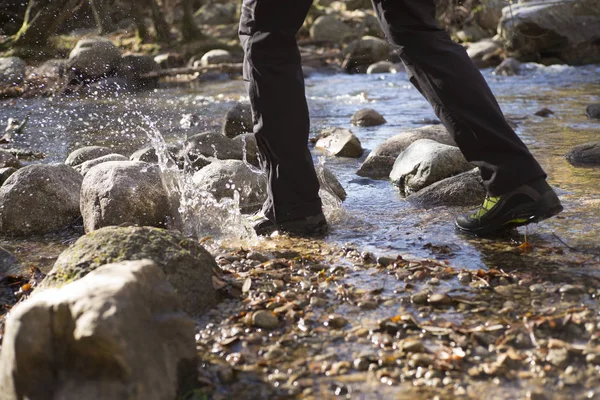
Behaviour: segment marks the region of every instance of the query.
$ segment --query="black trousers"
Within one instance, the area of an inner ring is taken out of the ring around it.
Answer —
[[[507,123],[496,100],[483,77],[471,61],[463,47],[451,41],[447,33],[436,26],[434,0],[373,0],[374,7],[386,37],[398,52],[407,68],[412,83],[432,105],[436,114],[451,134],[467,160],[480,168],[484,183],[490,195],[502,195],[529,181],[547,176],[524,144]],[[269,177],[269,199],[263,210],[271,220],[280,221],[317,214],[321,211],[321,203],[318,195],[319,185],[310,153],[308,149],[309,117],[306,101],[300,55],[295,38],[311,5],[313,0],[243,0],[243,5],[239,33],[245,52],[244,74],[254,115],[254,127],[260,154]]]

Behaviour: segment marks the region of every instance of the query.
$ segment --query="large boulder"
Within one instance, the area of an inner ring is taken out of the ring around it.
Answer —
[[[174,232],[152,227],[113,227],[101,228],[82,237],[60,255],[49,274],[41,283],[41,287],[57,287],[81,278],[102,265],[129,260],[150,259],[161,267],[166,276],[166,280],[174,287],[182,301],[184,310],[192,316],[196,316],[215,305],[217,300],[216,294],[212,281],[213,272],[218,268],[214,259],[197,241]]]
[[[125,161],[110,161],[99,164],[90,169],[84,177],[81,192],[81,212],[86,233],[107,226],[127,223],[143,226],[165,226],[172,214],[169,196],[162,182],[162,174],[159,166],[143,162]]]
[[[84,79],[96,79],[116,72],[120,66],[121,62],[121,54],[119,50],[110,40],[103,38],[86,38],[79,41],[69,55],[68,66],[75,75]]]
[[[77,170],[84,176],[95,166],[106,162],[113,161],[128,161],[127,157],[119,154],[109,154],[104,156],[87,161],[81,164],[76,166],[75,169]]]
[[[591,166],[600,165],[600,142],[592,142],[576,146],[569,151],[565,156],[568,162],[575,166]]]
[[[412,143],[420,139],[429,139],[444,144],[456,146],[454,141],[444,126],[440,125],[431,125],[405,131],[388,139],[374,150],[369,155],[356,173],[360,176],[368,177],[376,179],[381,179],[388,178],[397,157]]]
[[[262,173],[258,173],[250,169],[244,162],[237,160],[224,160],[215,162],[195,173],[193,177],[193,181],[197,188],[210,193],[218,200],[225,198],[234,198],[234,192],[238,192],[241,212],[254,212],[261,208],[267,197],[267,182],[266,175]]]
[[[538,1],[519,2],[503,9],[503,15],[499,23],[498,32],[501,37],[509,43],[509,47],[517,51],[522,59],[537,60],[545,57],[558,58],[569,64],[579,64],[600,62],[600,2],[596,0],[544,0]]]
[[[381,125],[387,122],[381,114],[375,110],[370,108],[358,110],[351,118],[351,123],[356,126],[368,127]]]
[[[192,388],[197,378],[197,365],[194,321],[182,311],[179,299],[159,267],[148,260],[106,265],[91,273],[85,278],[67,285],[60,289],[49,289],[35,294],[28,300],[13,308],[7,321],[0,358],[0,384],[3,400],[39,399],[88,400],[115,399],[148,400],[175,399]]]
[[[478,68],[485,68],[499,65],[503,61],[501,57],[503,53],[502,43],[500,41],[492,39],[483,39],[470,45],[467,49],[467,54]]]
[[[426,208],[430,208],[444,206],[475,206],[481,204],[485,198],[486,192],[479,169],[475,169],[444,179],[408,196],[406,200],[415,205]]]
[[[21,59],[17,57],[0,57],[0,84],[18,84],[23,82],[25,78],[26,74],[26,66],[25,62]]]
[[[350,44],[346,50],[350,55],[348,65],[350,66],[369,65],[381,61],[387,60],[390,56],[390,47],[387,41],[371,36],[365,36]]]
[[[364,151],[359,139],[348,129],[334,128],[323,133],[315,146],[317,149],[321,149],[334,156],[356,158],[361,156]]]
[[[187,139],[179,156],[180,161],[185,161],[189,160],[192,164],[191,166],[196,169],[200,169],[211,163],[209,158],[224,160],[230,159],[241,160],[243,157],[243,150],[240,142],[237,142],[221,134],[210,132],[204,132],[192,136]]]
[[[332,15],[322,15],[316,19],[310,29],[310,35],[311,39],[317,42],[326,42],[337,43],[341,42],[348,37],[352,36],[353,32],[351,28],[345,24],[339,19]]]
[[[17,266],[18,262],[17,258],[11,253],[4,248],[0,247],[0,279],[6,274],[8,274],[11,270]]]
[[[83,163],[87,161],[91,160],[107,155],[114,153],[110,148],[102,146],[87,146],[78,149],[70,153],[66,159],[65,164],[74,167]]]
[[[151,88],[156,86],[158,82],[158,78],[146,78],[145,75],[160,70],[160,67],[151,55],[129,53],[122,56],[118,72],[118,75],[128,80],[134,88]]]
[[[475,14],[475,20],[479,26],[489,31],[496,31],[500,20],[502,16],[502,11],[505,6],[507,6],[507,0],[486,0],[482,2],[481,1],[479,9]]]
[[[399,155],[390,174],[390,179],[393,184],[398,187],[401,193],[406,196],[418,191],[436,182],[446,178],[469,170],[473,168],[471,164],[467,162],[459,148],[439,143],[435,141],[427,139],[422,139],[413,143]]]
[[[20,168],[21,164],[19,160],[11,153],[5,150],[0,149],[0,168]]]
[[[22,236],[49,233],[68,227],[72,223],[80,216],[79,204],[82,181],[81,175],[71,167],[61,164],[33,164],[20,169],[10,176],[0,188],[0,234],[7,235]]]
[[[222,133],[229,138],[233,138],[244,133],[248,133],[253,132],[253,126],[252,109],[250,103],[244,102],[246,103],[236,103],[226,114],[222,129]]]

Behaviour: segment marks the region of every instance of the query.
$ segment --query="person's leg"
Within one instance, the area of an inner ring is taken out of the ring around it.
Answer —
[[[484,224],[486,229],[500,230],[505,226],[521,224],[545,218],[560,211],[560,203],[553,192],[543,196],[550,189],[545,181],[546,175],[525,145],[510,127],[485,80],[468,56],[464,48],[451,40],[448,34],[436,25],[434,0],[372,0],[382,27],[389,41],[397,50],[409,73],[411,81],[432,105],[436,114],[444,124],[468,161],[479,167],[489,196],[499,201],[483,204],[492,209],[494,204],[501,215],[489,223],[478,214],[473,222],[478,230]],[[532,184],[540,196],[533,196],[531,190],[523,193],[522,187]],[[457,225],[466,230],[472,230],[470,225],[461,226],[464,220],[457,218]],[[522,203],[527,203],[527,210],[523,211]],[[498,196],[506,196],[501,203]],[[537,208],[536,215],[530,215]]]
[[[308,147],[309,121],[300,56],[295,37],[302,24],[313,0],[243,0],[239,33],[245,53],[244,74],[253,111],[254,129],[262,161],[268,175],[269,187],[269,198],[263,209],[265,216],[271,221],[278,224],[284,222],[322,214],[321,201],[318,194],[319,184]]]

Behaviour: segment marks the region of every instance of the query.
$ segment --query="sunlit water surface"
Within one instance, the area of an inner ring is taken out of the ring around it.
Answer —
[[[600,211],[600,168],[574,168],[565,161],[564,154],[574,145],[600,139],[600,121],[588,120],[585,115],[586,104],[600,101],[600,67],[542,66],[528,63],[520,77],[495,77],[489,69],[483,72],[508,118],[519,123],[517,132],[548,172],[550,183],[555,186],[565,206],[563,216],[539,224],[529,230],[530,240],[549,246],[561,246],[572,252],[595,256],[599,255]],[[4,124],[9,117],[21,119],[30,113],[30,119],[24,134],[16,138],[13,147],[29,148],[47,154],[46,162],[63,162],[70,151],[86,145],[102,145],[114,148],[116,152],[128,154],[147,144],[162,146],[162,136],[167,143],[182,143],[187,136],[207,130],[219,131],[225,114],[234,102],[246,99],[242,82],[236,80],[205,83],[183,87],[167,87],[139,94],[124,94],[111,97],[30,99],[0,102],[0,121]],[[431,247],[449,245],[452,252],[448,257],[453,264],[468,268],[496,267],[499,261],[480,241],[457,233],[453,226],[453,215],[466,210],[458,208],[417,209],[406,202],[389,182],[363,178],[354,174],[369,151],[360,159],[332,158],[314,151],[315,163],[323,163],[336,173],[349,195],[341,210],[328,202],[326,208],[332,224],[332,231],[327,240],[334,243],[347,244],[382,255],[408,254],[417,257],[435,257]],[[404,130],[422,126],[424,120],[435,118],[431,107],[411,85],[404,73],[379,75],[318,74],[307,79],[307,93],[314,135],[327,126],[351,128],[367,150],[372,150],[387,138]],[[203,224],[201,214],[217,212],[220,206],[206,208],[206,200],[196,199],[188,177],[171,173],[167,186],[188,199],[182,210],[188,234],[214,234],[215,227]],[[3,240],[0,244],[15,249],[30,262],[35,260],[32,253],[44,249],[48,252],[69,242],[68,238],[61,241],[55,237],[21,241]],[[381,127],[359,128],[350,126],[350,116],[358,110],[366,107],[375,108],[389,121]],[[180,124],[183,114],[195,114],[200,117],[198,126],[187,129]],[[239,213],[227,210],[215,220],[241,224]],[[516,245],[523,240],[524,229],[501,240],[508,246]],[[556,113],[548,118],[537,117],[533,114],[545,106]],[[218,233],[238,239],[239,234],[223,228]],[[222,206],[233,208],[235,200]]]

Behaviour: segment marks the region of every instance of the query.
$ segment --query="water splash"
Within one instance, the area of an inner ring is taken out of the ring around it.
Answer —
[[[179,168],[177,163],[167,150],[167,145],[161,133],[150,119],[145,116],[144,121],[147,126],[139,126],[145,132],[157,154],[159,166],[162,172],[163,183],[170,197],[175,217],[170,227],[178,229],[187,235],[199,238],[209,236],[213,237],[215,245],[226,245],[234,243],[237,245],[252,246],[258,242],[258,238],[248,220],[240,211],[240,200],[238,191],[234,191],[234,198],[225,198],[218,200],[209,192],[201,190],[193,183],[193,174],[189,159],[185,158],[183,171]],[[211,162],[220,162],[218,159]]]

